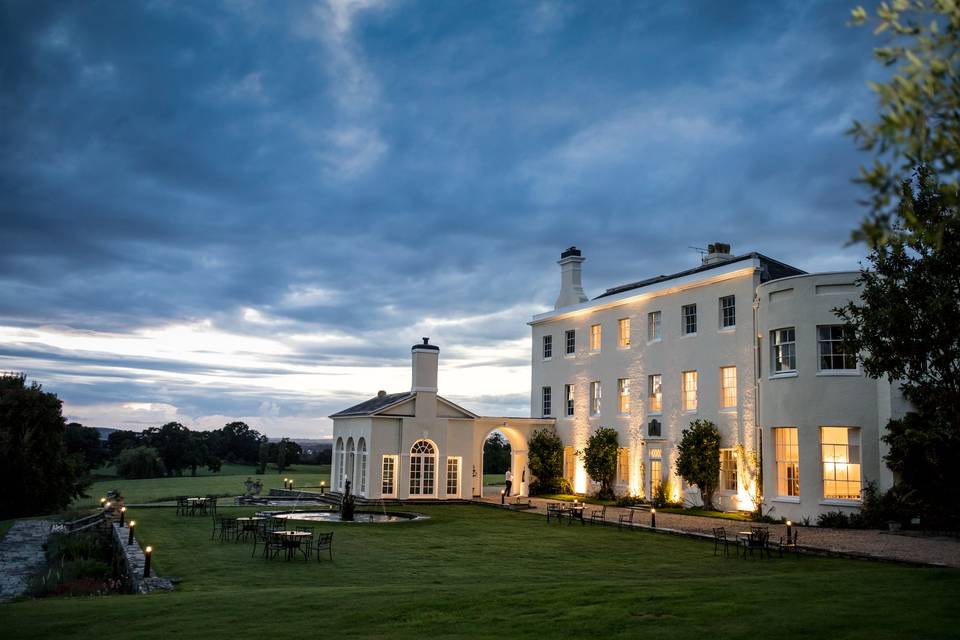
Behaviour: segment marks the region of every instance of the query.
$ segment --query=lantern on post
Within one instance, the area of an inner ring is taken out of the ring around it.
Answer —
[[[129,524],[128,545],[132,545],[134,541],[134,535],[135,521],[131,520]]]
[[[652,528],[656,528],[656,510],[655,508],[651,508],[651,526]]]
[[[146,578],[150,577],[151,561],[153,551],[152,546],[147,546],[144,550],[145,561],[144,568],[144,572],[143,577]]]

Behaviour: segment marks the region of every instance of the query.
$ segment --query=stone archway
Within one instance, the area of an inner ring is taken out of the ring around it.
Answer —
[[[528,441],[536,430],[546,428],[553,430],[553,420],[514,418],[480,418],[474,421],[474,460],[477,461],[473,481],[473,496],[483,496],[483,452],[484,444],[491,433],[498,431],[502,433],[511,446],[511,470],[513,477],[511,496],[527,496],[531,476],[528,466]]]

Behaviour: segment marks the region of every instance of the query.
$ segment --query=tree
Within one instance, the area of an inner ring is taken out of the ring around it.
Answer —
[[[677,474],[689,484],[698,486],[704,508],[713,509],[712,497],[718,485],[720,469],[720,437],[716,425],[709,420],[698,419],[690,422],[690,428],[682,431],[680,442],[678,443]]]
[[[35,382],[27,386],[24,374],[2,374],[0,380],[0,482],[4,488],[4,498],[0,502],[0,519],[42,514],[67,507],[74,498],[81,497],[88,483],[82,476],[81,464],[78,458],[69,456],[64,443],[65,422],[62,416],[62,403],[55,394],[46,392]]]
[[[146,445],[155,448],[163,461],[168,475],[181,475],[183,469],[190,467],[192,458],[190,431],[182,424],[175,422],[170,422],[159,428],[153,427],[143,431],[143,440]]]
[[[159,477],[165,475],[166,471],[162,460],[156,448],[142,446],[124,449],[114,460],[118,476],[128,479],[138,479]]]
[[[278,473],[282,473],[287,466],[287,450],[282,441],[280,442],[277,447],[276,459],[275,459],[278,470]]]
[[[261,474],[265,473],[270,457],[270,444],[264,436],[259,444],[258,461],[258,473]]]
[[[616,430],[606,427],[600,427],[588,439],[586,448],[578,453],[584,462],[586,472],[594,481],[600,483],[601,487],[597,497],[604,499],[613,498],[612,484],[616,473],[619,444]]]
[[[88,427],[78,423],[73,422],[66,425],[64,433],[64,441],[68,454],[77,455],[83,462],[83,468],[86,473],[100,466],[109,459],[109,452],[100,437],[100,433],[97,429]]]
[[[140,445],[141,434],[131,431],[124,430],[111,432],[108,436],[107,441],[107,446],[111,459],[115,459],[119,455],[122,450]]]
[[[877,153],[874,165],[861,168],[859,180],[872,192],[869,200],[870,214],[853,236],[858,240],[865,240],[872,246],[899,241],[902,233],[926,236],[929,243],[941,244],[942,226],[914,218],[907,211],[898,230],[894,224],[896,200],[901,185],[921,164],[939,178],[937,186],[943,204],[956,216],[960,183],[960,37],[960,4],[952,0],[897,0],[881,3],[872,17],[861,6],[853,10],[853,25],[875,24],[875,32],[889,38],[888,45],[874,49],[874,57],[886,66],[896,66],[896,71],[886,83],[871,83],[879,102],[879,116],[876,122],[855,122],[849,132],[863,149]]]
[[[901,420],[891,421],[883,438],[890,448],[885,460],[898,476],[901,494],[909,494],[927,514],[960,512],[960,501],[951,475],[960,464],[960,331],[956,328],[960,311],[960,220],[955,205],[948,205],[930,169],[921,166],[912,180],[903,182],[897,217],[892,224],[900,242],[874,245],[867,258],[871,268],[861,270],[862,296],[836,311],[851,325],[844,349],[858,354],[867,376],[895,380],[916,413]],[[916,229],[940,228],[938,239]],[[917,220],[913,228],[900,224],[907,219]]]
[[[211,432],[202,431],[200,432],[189,432],[190,441],[189,444],[189,466],[191,470],[191,475],[196,477],[197,469],[201,466],[206,466],[211,472],[219,472],[222,465],[222,461],[214,452]]]
[[[486,474],[503,474],[511,467],[511,448],[509,443],[499,431],[493,431],[484,443],[483,462],[483,472]]]
[[[263,436],[243,422],[237,421],[226,424],[223,428],[212,432],[212,441],[216,443],[212,452],[222,459],[232,462],[256,463],[259,458],[259,448]]]
[[[530,439],[528,445],[529,468],[535,479],[530,486],[531,492],[535,494],[552,493],[566,493],[570,491],[563,478],[563,444],[560,438],[552,431],[545,429],[541,429],[536,431]]]

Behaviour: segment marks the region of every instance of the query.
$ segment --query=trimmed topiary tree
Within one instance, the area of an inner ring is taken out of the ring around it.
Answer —
[[[708,420],[698,419],[690,422],[690,428],[683,430],[681,439],[678,445],[677,474],[690,484],[698,487],[704,507],[713,510],[712,498],[718,484],[720,469],[720,438],[716,425]]]
[[[619,447],[617,430],[606,427],[600,427],[589,437],[586,448],[578,453],[584,462],[585,469],[590,478],[601,485],[597,496],[602,499],[614,499],[612,487],[616,472]]]

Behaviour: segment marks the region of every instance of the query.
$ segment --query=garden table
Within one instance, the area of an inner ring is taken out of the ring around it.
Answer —
[[[267,518],[258,516],[254,516],[250,517],[239,517],[235,519],[238,525],[237,538],[245,540],[248,533],[254,533],[261,524],[267,521]]]
[[[302,543],[312,538],[312,533],[304,531],[284,530],[270,532],[271,534],[280,538],[282,547],[286,550],[286,559],[289,561],[293,556],[295,550],[301,550],[304,554],[305,559],[307,559],[307,555],[302,546]]]

